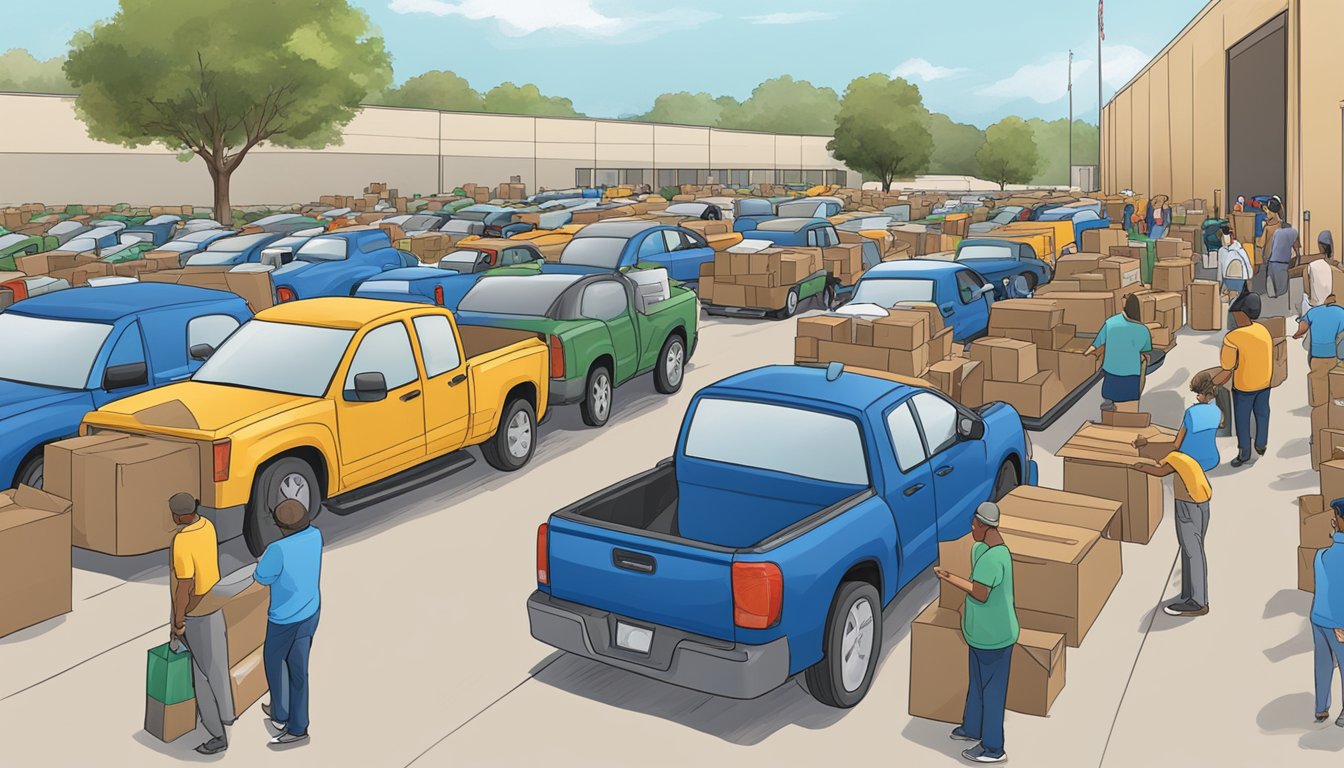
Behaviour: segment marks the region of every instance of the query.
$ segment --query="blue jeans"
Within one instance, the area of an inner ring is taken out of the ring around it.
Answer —
[[[1339,643],[1332,628],[1320,626],[1312,622],[1314,654],[1315,682],[1315,712],[1326,712],[1330,709],[1331,687],[1331,679],[1336,667],[1340,668],[1341,682],[1344,683],[1344,644]]]
[[[981,650],[973,647],[969,648],[969,686],[962,724],[963,729],[970,738],[979,739],[982,747],[989,753],[996,756],[1004,751],[1004,720],[1011,658],[1013,646],[995,650]]]
[[[309,660],[312,641],[320,616],[320,610],[308,619],[288,624],[268,623],[263,652],[264,667],[271,696],[271,719],[285,724],[288,732],[295,735],[306,735],[309,724],[309,691],[308,682]]]
[[[1238,457],[1243,461],[1250,459],[1252,445],[1251,422],[1253,415],[1255,422],[1255,446],[1262,449],[1267,447],[1269,430],[1270,410],[1269,401],[1270,389],[1266,388],[1258,391],[1245,392],[1232,389],[1234,417],[1238,446]]]

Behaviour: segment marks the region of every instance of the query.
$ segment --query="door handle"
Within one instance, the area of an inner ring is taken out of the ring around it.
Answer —
[[[612,549],[612,561],[616,567],[652,575],[656,569],[656,561],[652,556],[620,549]]]
[[[464,382],[468,378],[464,372],[463,374],[459,374],[451,379],[449,382],[449,387],[455,387]]]
[[[906,488],[903,492],[906,497],[911,496],[920,491],[924,487],[924,483],[916,483]]]
[[[944,477],[950,474],[955,468],[949,464],[938,469],[935,473],[940,477]]]
[[[421,390],[416,389],[402,395],[399,399],[404,402],[408,402],[421,396]]]

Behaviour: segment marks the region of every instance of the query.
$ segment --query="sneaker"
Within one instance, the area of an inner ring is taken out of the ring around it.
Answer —
[[[964,758],[972,762],[983,763],[996,763],[1006,761],[1006,753],[1001,751],[996,754],[988,751],[982,745],[978,745],[969,749],[965,750],[961,753]]]
[[[1239,456],[1230,461],[1231,466],[1235,468],[1243,465],[1249,461],[1249,457],[1243,458]]]
[[[1315,723],[1323,723],[1328,719],[1329,715],[1328,711],[1315,713]],[[1341,718],[1344,718],[1344,712],[1341,712]]]
[[[306,743],[309,739],[308,733],[300,734],[294,734],[286,731],[273,738],[269,742],[269,746],[286,747]]]
[[[264,702],[260,705],[264,715],[268,718],[268,722],[271,727],[277,731],[283,732],[286,728],[287,723],[276,720],[272,715],[272,712],[270,704]]]
[[[1335,720],[1335,725],[1339,727],[1344,727],[1344,712],[1341,712],[1341,715]]]
[[[1264,456],[1267,450],[1267,446],[1263,447],[1255,447],[1255,451],[1259,456]]]
[[[1171,616],[1190,617],[1206,615],[1209,611],[1208,605],[1200,606],[1191,601],[1185,603],[1165,606],[1163,611]]]
[[[952,740],[973,742],[977,742],[980,740],[969,735],[962,726],[958,726],[951,732],[950,737]]]
[[[195,751],[204,755],[212,755],[220,753],[226,750],[228,745],[226,739],[222,737],[215,737],[196,747]]]

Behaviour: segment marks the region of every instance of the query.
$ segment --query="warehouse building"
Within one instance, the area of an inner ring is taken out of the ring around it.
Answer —
[[[1344,89],[1339,48],[1344,27],[1344,3],[1339,0],[1213,0],[1137,75],[1108,102],[1103,111],[1103,190],[1113,193],[1127,188],[1150,194],[1166,193],[1174,200],[1221,197],[1224,216],[1238,196],[1279,194],[1286,203],[1290,221],[1304,229],[1304,239],[1328,228],[1338,237],[1344,227],[1344,166]]]
[[[531,190],[594,184],[650,184],[656,188],[713,181],[745,186],[753,183],[859,184],[859,176],[831,157],[825,147],[830,137],[774,134],[601,119],[540,117],[366,107],[344,128],[342,143],[316,151],[263,146],[253,149],[231,181],[234,205],[275,204],[315,200],[322,194],[358,192],[371,180],[385,181],[406,194],[448,191],[467,182],[493,185],[516,177]],[[0,204],[34,201],[149,204],[170,203],[210,204],[213,196],[204,163],[193,156],[186,162],[159,146],[130,148],[94,141],[74,112],[74,97],[0,93],[0,111],[7,127],[0,135]]]

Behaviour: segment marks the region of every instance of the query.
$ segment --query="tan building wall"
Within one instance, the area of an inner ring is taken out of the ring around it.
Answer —
[[[235,205],[278,204],[316,200],[320,194],[358,192],[370,181],[385,181],[405,194],[445,191],[467,182],[496,184],[517,175],[531,190],[574,187],[577,169],[597,170],[599,178],[617,183],[636,176],[649,183],[710,172],[747,171],[753,180],[792,181],[848,170],[825,150],[828,137],[780,135],[606,120],[491,115],[372,107],[364,108],[344,130],[342,144],[317,151],[261,146],[251,152],[231,181]],[[0,93],[0,111],[7,127],[0,134],[0,205],[34,201],[53,203],[210,204],[212,196],[208,174],[197,157],[184,162],[159,146],[129,148],[93,141],[75,114],[73,97]],[[857,173],[848,181],[857,187]]]
[[[1281,13],[1287,12],[1287,201],[1291,221],[1300,226],[1302,210],[1312,211],[1311,234],[1330,228],[1337,238],[1344,234],[1343,156],[1344,84],[1339,46],[1344,24],[1344,3],[1339,0],[1212,0],[1104,109],[1102,187],[1108,193],[1127,188],[1150,194],[1165,193],[1177,201],[1195,197],[1213,199],[1215,189],[1227,195],[1227,50]],[[1224,198],[1223,213],[1230,207]]]

